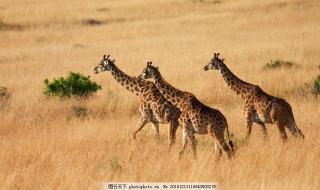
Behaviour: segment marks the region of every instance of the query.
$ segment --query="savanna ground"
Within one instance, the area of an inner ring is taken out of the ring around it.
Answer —
[[[319,72],[320,58],[320,2],[316,0],[268,0],[264,1],[246,0],[202,0],[139,0],[135,1],[75,0],[1,0],[0,5],[0,85],[8,87],[11,97],[1,99],[0,122],[0,189],[92,189],[101,188],[101,183],[109,181],[217,182],[220,189],[320,189],[320,134],[319,126],[320,100],[312,94],[311,87],[316,76]],[[167,126],[162,124],[160,144],[154,141],[154,132],[148,124],[139,135],[136,142],[130,138],[138,120],[138,98],[124,89],[107,73],[93,75],[93,68],[101,59],[103,54],[109,54],[117,60],[117,65],[131,75],[139,75],[149,59],[158,65],[166,80],[178,88],[192,92],[203,102],[222,111],[229,122],[229,128],[238,144],[239,148],[235,158],[229,161],[225,155],[218,165],[214,163],[213,144],[209,137],[197,135],[199,160],[193,161],[190,148],[181,161],[177,159],[181,141],[181,129],[177,131],[177,142],[172,151],[168,154]],[[297,124],[307,137],[304,141],[296,140],[289,134],[289,141],[285,146],[281,143],[277,128],[267,125],[270,142],[263,142],[261,132],[255,124],[249,144],[244,144],[245,126],[241,98],[232,92],[217,72],[202,70],[213,56],[213,52],[220,52],[230,69],[242,79],[258,85],[271,94],[283,97],[292,105]],[[81,72],[101,84],[103,89],[87,101],[48,99],[43,96],[44,79],[67,75],[68,71]],[[283,59],[294,63],[293,68],[262,69],[270,59]],[[82,105],[90,111],[85,119],[76,117],[72,107]]]

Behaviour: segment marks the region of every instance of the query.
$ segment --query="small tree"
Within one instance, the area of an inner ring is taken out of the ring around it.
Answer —
[[[74,96],[84,98],[89,96],[96,91],[101,89],[101,86],[96,83],[91,81],[89,76],[87,77],[86,77],[79,73],[69,72],[69,76],[66,78],[60,77],[59,79],[55,79],[51,82],[47,79],[44,80],[45,87],[44,94],[48,96],[69,97]]]

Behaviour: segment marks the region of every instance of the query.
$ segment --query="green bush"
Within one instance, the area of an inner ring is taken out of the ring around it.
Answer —
[[[270,60],[270,61],[266,63],[265,68],[268,69],[272,69],[279,68],[283,67],[290,68],[294,65],[292,62],[288,61],[281,60],[277,59],[278,60]]]
[[[91,81],[89,76],[87,77],[84,76],[79,73],[70,72],[68,77],[66,78],[60,77],[59,79],[55,79],[51,82],[47,79],[44,80],[45,87],[44,94],[48,96],[69,97],[73,96],[80,97],[87,97],[96,91],[101,89],[101,86],[96,83]]]
[[[320,93],[320,75],[318,75],[314,82],[313,90],[314,94],[319,95]]]

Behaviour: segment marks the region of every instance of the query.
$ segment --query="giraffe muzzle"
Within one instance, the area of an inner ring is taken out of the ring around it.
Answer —
[[[99,72],[97,67],[94,68],[94,73],[96,74],[100,73]]]

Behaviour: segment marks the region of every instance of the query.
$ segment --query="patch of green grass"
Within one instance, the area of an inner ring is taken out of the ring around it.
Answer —
[[[313,89],[313,93],[316,95],[320,95],[320,75],[318,75],[315,80],[314,82]]]
[[[270,69],[285,68],[291,68],[294,64],[293,62],[281,60],[279,59],[275,60],[270,60],[269,63],[268,61],[264,67],[266,69]]]
[[[60,77],[59,79],[55,79],[51,82],[47,79],[44,80],[45,87],[44,94],[47,96],[70,97],[73,96],[78,97],[85,98],[91,95],[95,92],[101,89],[101,86],[96,83],[91,81],[89,76],[87,77],[79,73],[70,72],[68,77],[66,78]]]

